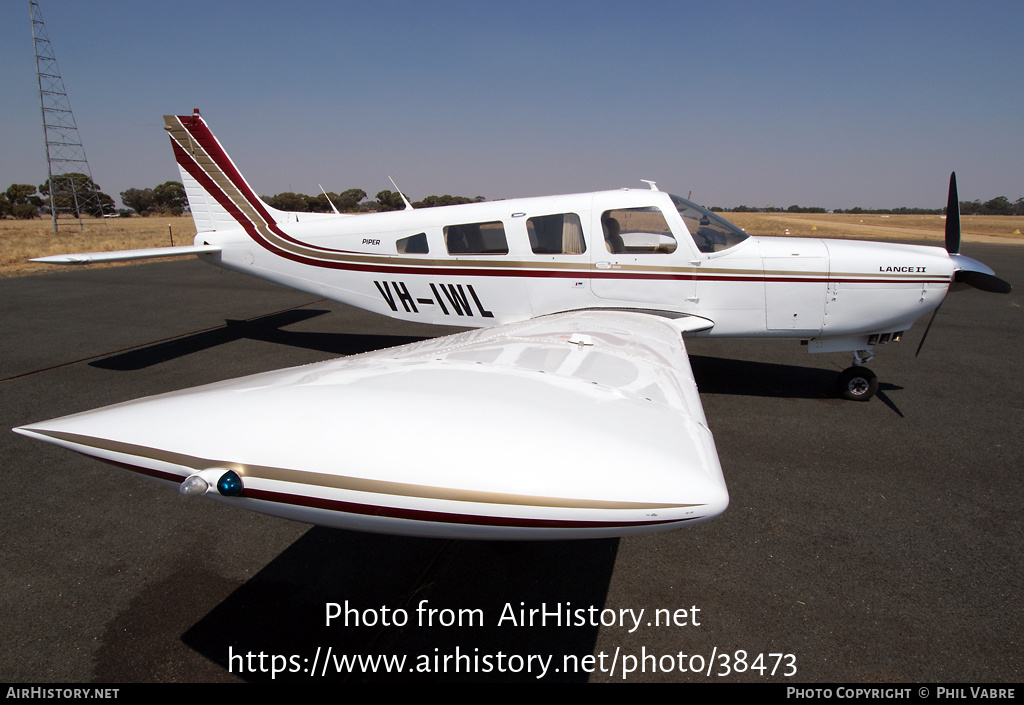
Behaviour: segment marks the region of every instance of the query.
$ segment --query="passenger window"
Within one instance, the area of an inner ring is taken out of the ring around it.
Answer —
[[[607,250],[613,254],[668,254],[674,252],[677,247],[677,242],[670,229],[662,212],[656,206],[642,208],[617,209],[604,212],[601,219]]]
[[[400,239],[396,241],[396,249],[399,254],[427,254],[429,251],[426,233],[420,233],[415,235]]]
[[[499,221],[445,226],[444,231],[446,246],[449,254],[476,254],[493,255],[508,254],[509,250],[503,224]]]
[[[579,216],[573,213],[532,217],[527,220],[527,228],[532,251],[536,254],[583,254],[586,250]]]

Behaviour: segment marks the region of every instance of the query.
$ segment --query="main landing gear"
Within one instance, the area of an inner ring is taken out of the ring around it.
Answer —
[[[877,393],[879,383],[876,375],[869,369],[863,366],[864,362],[868,362],[875,356],[868,350],[859,350],[854,355],[853,365],[840,373],[837,380],[837,393],[842,398],[855,401],[868,401]]]

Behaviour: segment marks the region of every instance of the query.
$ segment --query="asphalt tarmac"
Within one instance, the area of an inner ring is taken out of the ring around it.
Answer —
[[[965,244],[965,254],[987,262],[1017,288],[1010,296],[958,291],[947,298],[919,358],[913,356],[927,321],[920,321],[901,343],[880,346],[871,365],[881,379],[880,395],[868,403],[840,402],[831,391],[836,373],[850,363],[847,354],[810,355],[797,343],[691,340],[687,346],[732,497],[726,515],[700,526],[646,537],[573,542],[507,543],[410,539],[325,529],[243,512],[202,499],[183,498],[169,486],[4,430],[0,435],[1,559],[0,682],[422,681],[831,682],[1021,682],[1024,668],[1024,490],[1024,308],[1024,246]],[[398,344],[450,331],[393,321],[189,260],[0,280],[0,413],[4,429],[156,393]],[[349,672],[339,659],[348,654],[406,657],[400,675],[389,660]],[[335,602],[342,614],[328,624],[326,616]]]

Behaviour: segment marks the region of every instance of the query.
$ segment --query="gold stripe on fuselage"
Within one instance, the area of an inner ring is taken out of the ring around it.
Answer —
[[[438,269],[473,269],[481,272],[514,270],[562,272],[569,276],[591,277],[595,274],[601,277],[613,277],[617,274],[656,278],[691,278],[697,281],[725,278],[753,277],[773,282],[777,277],[800,281],[845,280],[883,281],[902,283],[940,283],[946,280],[928,274],[880,273],[795,272],[783,270],[761,270],[639,264],[613,264],[613,269],[597,269],[593,262],[577,264],[563,262],[523,260],[470,259],[454,257],[450,259],[412,258],[396,255],[377,255],[338,251],[285,237],[280,224],[268,221],[257,209],[217,162],[195,139],[177,117],[167,116],[165,120],[171,136],[224,195],[250,222],[261,238],[274,247],[305,260],[314,267],[317,261],[352,266],[376,266],[394,268],[424,269],[423,275]]]

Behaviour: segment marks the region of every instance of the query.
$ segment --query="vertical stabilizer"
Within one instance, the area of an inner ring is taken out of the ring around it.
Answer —
[[[191,116],[164,116],[166,126],[198,233],[242,228],[250,233],[284,220],[288,214],[270,207],[256,195],[196,110]]]

